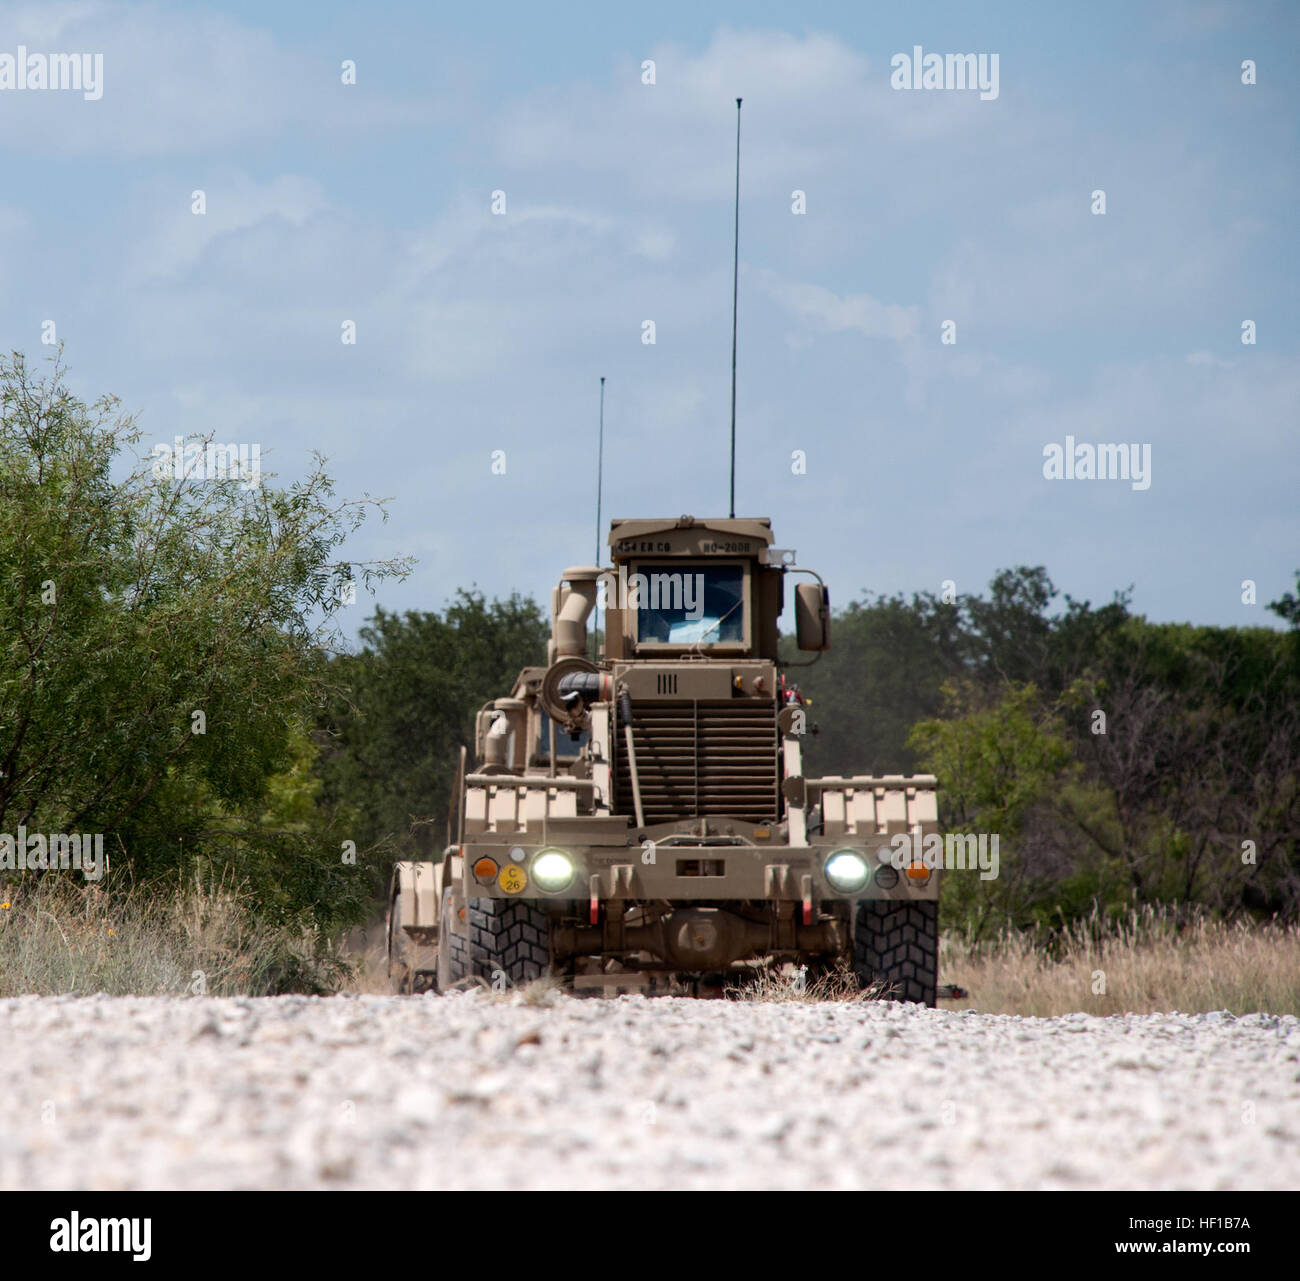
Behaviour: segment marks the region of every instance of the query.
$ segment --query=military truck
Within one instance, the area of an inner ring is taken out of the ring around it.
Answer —
[[[448,845],[440,862],[400,862],[392,876],[388,921],[389,972],[396,991],[443,990],[479,979],[499,988],[554,974],[577,990],[710,992],[769,970],[809,977],[836,968],[898,1000],[936,1004],[938,871],[898,857],[895,836],[925,837],[937,828],[936,780],[932,775],[806,778],[800,757],[811,714],[778,650],[785,581],[793,575],[796,646],[815,659],[830,646],[828,591],[817,573],[796,567],[793,551],[775,548],[768,518],[613,520],[609,540],[612,565],[567,568],[554,592],[547,665],[523,669],[508,696],[490,700],[477,715],[474,762],[462,751]],[[603,594],[604,652],[596,652],[587,625]]]

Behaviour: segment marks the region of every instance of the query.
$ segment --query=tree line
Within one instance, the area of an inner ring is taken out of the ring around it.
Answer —
[[[439,856],[460,746],[472,746],[476,709],[507,691],[521,667],[544,661],[549,620],[535,600],[459,590],[442,610],[392,613],[378,607],[351,648],[339,630],[347,601],[409,570],[407,559],[364,564],[346,558],[346,541],[382,503],[338,499],[322,459],[296,484],[155,476],[139,453],[140,430],[111,397],[86,405],[70,392],[60,363],[36,374],[16,352],[0,365],[0,833],[103,833],[114,877],[142,885],[213,876],[246,886],[264,917],[337,931],[376,910],[393,858]],[[1290,629],[1156,624],[1132,612],[1126,591],[1100,607],[1059,596],[1042,566],[1002,571],[981,595],[862,597],[835,614],[832,649],[814,666],[789,671],[811,701],[808,773],[937,773],[946,828],[999,834],[1002,866],[996,882],[958,873],[945,878],[945,918],[978,934],[1007,926],[1048,928],[1136,902],[1295,919],[1300,912],[1300,587],[1268,606]]]
[[[1095,907],[1117,914],[1136,902],[1296,919],[1300,902],[1300,605],[1292,592],[1269,606],[1291,629],[1156,624],[1131,612],[1127,590],[1101,607],[1059,596],[1043,567],[1022,567],[998,573],[984,595],[863,598],[836,616],[832,651],[803,675],[816,730],[806,752],[810,772],[841,774],[932,771],[940,780],[940,820],[949,831],[998,833],[1001,847],[1001,875],[992,883],[958,872],[943,884],[946,919],[982,932],[1003,927],[1051,927],[1089,916]]]

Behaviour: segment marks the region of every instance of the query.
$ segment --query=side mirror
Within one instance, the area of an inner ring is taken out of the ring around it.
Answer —
[[[824,651],[830,648],[830,611],[828,590],[819,583],[800,583],[795,587],[796,625],[797,647],[802,651]]]

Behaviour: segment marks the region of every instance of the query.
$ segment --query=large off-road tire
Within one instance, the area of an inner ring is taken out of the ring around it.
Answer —
[[[899,902],[884,900],[859,902],[854,931],[854,967],[861,985],[884,984],[883,997],[936,1007],[938,956],[938,901]]]
[[[465,939],[452,930],[453,890],[449,885],[443,891],[440,913],[437,960],[437,977],[438,987],[441,992],[447,992],[456,984],[467,977],[468,971],[466,945]]]
[[[517,986],[539,978],[548,971],[551,961],[548,917],[537,906],[526,900],[480,898],[471,900],[467,910],[467,921],[472,942],[473,973],[498,987],[503,973],[508,986]],[[470,975],[467,939],[451,929],[453,891],[449,886],[444,892],[439,936],[438,981],[440,990],[445,991]]]

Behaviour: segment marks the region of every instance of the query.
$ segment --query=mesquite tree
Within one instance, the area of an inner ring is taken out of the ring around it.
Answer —
[[[380,501],[339,501],[318,455],[303,478],[284,487],[234,466],[212,475],[201,446],[184,451],[180,467],[140,453],[141,431],[110,396],[86,405],[69,390],[59,358],[41,375],[18,353],[0,361],[0,833],[104,833],[115,871],[127,866],[137,881],[184,869],[198,860],[253,885],[267,909],[333,919],[355,897],[326,820],[281,831],[266,822],[269,784],[280,773],[298,768],[307,729],[327,699],[328,653],[338,642],[337,615],[358,587],[407,569],[405,562],[356,563],[339,555],[344,543]]]

